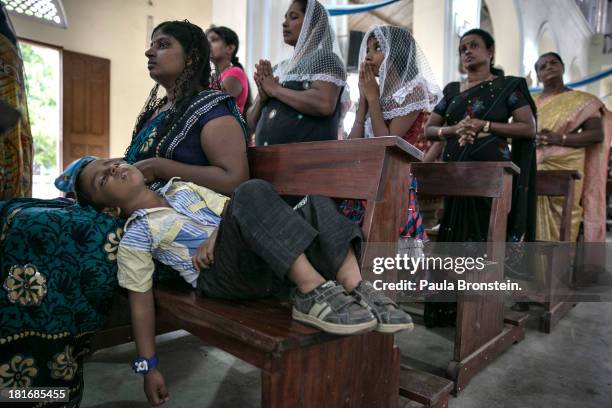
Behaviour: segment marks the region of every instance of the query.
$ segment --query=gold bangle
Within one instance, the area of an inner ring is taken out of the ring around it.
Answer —
[[[445,140],[445,138],[442,132],[443,132],[443,127],[439,127],[437,134],[438,138],[441,140]]]
[[[487,121],[483,127],[483,132],[488,133],[489,133],[490,129],[491,123],[490,121]]]

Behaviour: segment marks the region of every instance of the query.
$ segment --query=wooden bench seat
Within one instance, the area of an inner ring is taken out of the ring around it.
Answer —
[[[330,335],[292,320],[290,303],[276,300],[242,301],[226,301],[203,298],[192,292],[169,290],[156,290],[156,297],[161,319],[179,320],[182,328],[199,337],[208,344],[219,348],[261,369],[262,383],[262,407],[391,407],[397,404],[399,381],[399,351],[393,346],[393,336],[371,333],[345,337]]]

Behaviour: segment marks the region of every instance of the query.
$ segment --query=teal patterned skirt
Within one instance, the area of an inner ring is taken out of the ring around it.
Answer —
[[[53,404],[57,406],[75,407],[79,405],[83,390],[83,356],[88,352],[88,344],[93,334],[106,322],[117,283],[116,253],[122,233],[123,221],[81,207],[68,199],[43,200],[33,199],[15,199],[0,203],[0,376],[0,388],[25,387],[67,387],[70,391],[70,403]],[[54,405],[41,403],[19,403],[20,407]]]

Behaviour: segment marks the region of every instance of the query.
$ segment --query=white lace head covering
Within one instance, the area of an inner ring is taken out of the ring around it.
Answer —
[[[367,54],[367,43],[369,38],[374,36],[385,55],[379,70],[379,78],[380,102],[384,119],[389,120],[399,116],[404,116],[414,111],[432,111],[442,96],[442,92],[436,81],[432,71],[424,54],[409,31],[400,27],[385,25],[375,27],[368,31],[364,37],[360,48],[359,63],[364,62]],[[365,125],[365,132],[367,137],[373,137],[371,122],[368,114]]]
[[[346,86],[346,71],[337,44],[334,33],[329,21],[329,16],[325,7],[316,0],[308,0],[302,27],[296,45],[290,58],[279,63],[275,68],[274,74],[279,77],[281,83],[292,81],[322,81],[331,82],[341,87]]]

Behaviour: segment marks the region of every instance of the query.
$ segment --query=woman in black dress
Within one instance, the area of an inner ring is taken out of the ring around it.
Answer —
[[[443,161],[513,161],[520,169],[520,175],[513,178],[512,208],[508,219],[507,242],[533,241],[535,237],[535,163],[535,153],[536,109],[524,78],[505,76],[503,71],[494,68],[494,40],[488,32],[477,28],[465,33],[461,38],[459,49],[460,59],[468,75],[467,80],[460,82],[451,82],[443,90],[444,97],[434,110],[426,127],[426,137],[444,142]],[[455,197],[445,199],[444,213],[437,241],[448,242],[483,242],[487,240],[491,207],[491,199]],[[426,313],[426,317],[433,318],[433,323],[440,322],[440,313],[452,318],[448,307],[438,302],[437,313]],[[521,260],[522,256],[515,256],[515,268]],[[432,311],[431,302],[425,312]]]

